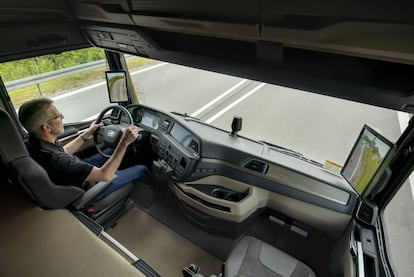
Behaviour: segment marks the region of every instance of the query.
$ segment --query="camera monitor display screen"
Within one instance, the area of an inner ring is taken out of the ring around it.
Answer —
[[[369,184],[372,178],[378,170],[392,147],[392,143],[371,128],[366,125],[363,128],[356,141],[341,172],[342,176],[354,187],[359,194],[362,194]]]
[[[109,99],[111,103],[115,103],[128,102],[128,96],[126,78],[126,72],[124,71],[107,71],[105,72],[106,76],[108,89]]]

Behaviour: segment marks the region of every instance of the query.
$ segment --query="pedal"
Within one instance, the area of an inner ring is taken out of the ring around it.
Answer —
[[[198,273],[199,273],[200,269],[201,268],[196,265],[192,264],[188,267],[184,267],[182,270],[183,276],[186,277],[191,277]]]
[[[133,264],[136,268],[140,270],[146,277],[161,277],[161,274],[160,274],[149,264],[142,259],[140,259],[133,263]]]

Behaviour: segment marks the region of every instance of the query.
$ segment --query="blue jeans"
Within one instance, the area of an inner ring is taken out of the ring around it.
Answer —
[[[113,180],[111,185],[106,189],[102,193],[99,198],[101,199],[106,196],[128,184],[136,180],[139,180],[147,176],[149,172],[145,165],[135,165],[121,170],[117,170],[116,173],[117,177]],[[83,160],[97,167],[102,167],[108,159],[100,154],[99,153],[85,159]],[[110,148],[106,148],[102,151],[106,154],[112,154],[114,150]]]

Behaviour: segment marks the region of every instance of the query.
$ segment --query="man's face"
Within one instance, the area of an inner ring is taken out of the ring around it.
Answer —
[[[50,126],[51,130],[50,131],[51,133],[57,136],[63,133],[64,132],[63,121],[64,117],[62,113],[53,105],[52,104],[49,110],[48,109],[49,117],[49,118],[46,123]]]

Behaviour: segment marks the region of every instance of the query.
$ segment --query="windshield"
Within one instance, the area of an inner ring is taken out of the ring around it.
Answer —
[[[198,118],[202,121],[227,131],[231,131],[231,123],[234,116],[241,116],[243,121],[239,135],[284,147],[300,153],[308,158],[323,164],[331,162],[340,166],[344,164],[351,149],[363,126],[367,124],[392,142],[396,141],[406,126],[409,118],[408,114],[368,105],[246,79],[128,55],[126,60],[140,103],[165,111],[182,113]],[[104,59],[103,49],[89,48],[0,64],[0,72],[16,109],[25,101],[33,98],[46,96],[54,99],[56,105],[64,114],[66,123],[93,120],[105,106],[110,105],[105,78],[105,71],[109,70]],[[31,80],[34,76],[38,78],[38,83]]]
[[[241,116],[243,121],[240,135],[256,140],[264,141],[297,151],[307,157],[323,164],[327,161],[342,166],[365,123],[394,143],[406,127],[409,118],[408,114],[387,109],[321,95],[274,85],[168,63],[157,62],[153,65],[141,70],[131,72],[141,103],[167,111],[174,111],[196,117],[202,121],[225,130],[231,131],[231,123],[234,116]]]

